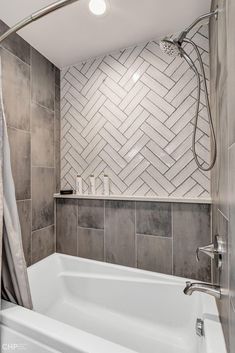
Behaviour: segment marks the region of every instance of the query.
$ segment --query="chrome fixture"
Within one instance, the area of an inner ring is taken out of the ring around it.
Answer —
[[[196,330],[196,334],[200,337],[204,336],[204,323],[202,319],[197,318],[196,323],[196,327],[195,325]]]
[[[196,76],[197,80],[197,101],[195,111],[195,119],[193,135],[192,142],[192,148],[195,161],[199,169],[204,171],[208,171],[212,169],[215,164],[217,152],[216,140],[214,128],[211,113],[208,95],[205,72],[201,55],[197,46],[194,42],[186,37],[190,30],[203,20],[213,17],[217,18],[218,10],[209,13],[201,16],[197,19],[185,30],[181,32],[177,38],[167,37],[160,41],[160,47],[163,52],[171,56],[179,56],[183,58],[194,72]],[[198,70],[195,64],[188,54],[185,51],[182,46],[183,43],[188,43],[193,46],[193,47],[196,52],[199,63],[205,95],[205,98],[211,135],[212,143],[213,148],[212,159],[208,167],[204,166],[204,162],[200,163],[196,150],[196,135],[198,122],[199,112],[201,93],[201,84],[200,75]]]
[[[60,0],[45,7],[32,14],[16,24],[0,36],[0,43],[7,38],[7,37],[23,28],[33,22],[57,10],[61,8],[80,0]]]
[[[222,257],[225,251],[225,247],[223,237],[218,235],[216,235],[213,243],[203,247],[198,247],[196,251],[196,257],[197,261],[200,261],[199,256],[199,252],[201,252],[209,256],[213,259],[214,259],[216,264],[217,268],[220,268],[222,265]]]
[[[184,290],[184,294],[189,295],[190,295],[194,292],[202,292],[211,295],[216,298],[219,299],[221,298],[221,290],[220,286],[207,283],[191,283],[190,281],[186,281],[186,286]]]

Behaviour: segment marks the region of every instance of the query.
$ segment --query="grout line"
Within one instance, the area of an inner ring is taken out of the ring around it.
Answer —
[[[31,215],[31,227],[30,231],[31,235],[31,251],[30,258],[31,256],[30,264],[34,263],[33,262],[33,201],[32,182],[32,137],[32,101],[31,103],[32,99],[32,48],[30,45],[30,68],[29,66],[30,74],[29,94],[30,95],[29,98],[30,102],[29,103],[30,108],[29,117],[30,145],[30,184],[31,204],[31,211],[30,209]]]
[[[48,228],[53,227],[54,227],[54,223],[52,224],[51,224],[47,226],[34,230],[32,230],[32,233],[34,233]]]
[[[172,234],[170,235],[172,235],[171,240],[172,238],[172,252],[171,267],[172,275],[174,275],[174,205],[175,204],[171,203],[171,230]]]
[[[52,169],[56,169],[53,167],[45,166],[41,165],[37,165],[37,166],[32,164],[31,167],[34,168],[39,168]]]
[[[37,105],[37,106],[42,108],[46,110],[51,113],[55,113],[55,110],[49,108],[43,105],[32,99],[31,100],[32,104]],[[55,106],[55,101],[54,104]]]
[[[56,252],[57,248],[57,202],[55,199],[54,204],[54,252]]]
[[[7,123],[7,128],[18,131],[24,133],[31,134],[31,131],[30,130],[20,129],[10,125],[10,124]],[[31,104],[30,105],[31,107]],[[31,112],[30,113],[31,115]]]
[[[138,249],[137,234],[137,220],[136,213],[137,215],[136,208],[136,200],[134,203],[134,211],[135,209],[134,216],[135,220],[134,222],[135,242],[135,267],[138,268]]]
[[[172,240],[172,239],[171,235],[170,237],[166,236],[161,236],[150,234],[136,233],[137,236],[142,236],[151,237],[157,239],[165,239]]]
[[[79,252],[78,236],[78,228],[79,230],[78,221],[78,207],[79,209],[78,204],[78,200],[76,203],[76,247],[77,247],[76,251],[77,257]]]
[[[54,103],[53,120],[53,158],[54,172],[53,174],[54,190],[57,191],[56,188],[56,177],[55,160],[56,153],[55,150],[55,88],[56,90],[55,83],[55,66],[53,67],[54,79]],[[54,252],[56,252],[57,244],[56,238],[57,240],[56,233],[57,229],[56,224],[56,202],[53,203],[54,211]]]
[[[106,200],[104,200],[104,232],[103,247],[104,245],[103,256],[104,262],[106,262],[106,257],[107,259],[106,252],[106,230],[105,232],[106,225],[105,227],[106,223],[106,219],[105,215],[106,211],[105,213],[106,207]]]
[[[213,217],[212,219],[213,215],[213,210],[212,206],[214,205],[211,205],[210,210],[210,239],[212,244],[213,240]],[[213,268],[214,264],[212,258],[210,262],[211,268],[211,283],[214,283],[214,272]]]
[[[78,229],[84,229],[91,230],[104,231],[104,228],[95,228],[87,227],[77,226]]]
[[[218,211],[226,220],[227,221],[229,222],[229,220],[227,216],[225,216],[223,212],[218,208],[217,209]]]
[[[28,199],[22,199],[16,200],[17,204],[19,202],[25,202],[26,201],[27,202],[32,201],[32,198]]]

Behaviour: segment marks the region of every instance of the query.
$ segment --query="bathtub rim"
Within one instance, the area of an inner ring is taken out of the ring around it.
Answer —
[[[54,253],[39,261],[29,266],[27,269],[28,272],[36,271],[39,266],[44,263],[53,260],[53,258],[73,260],[86,264],[85,263],[97,265],[101,267],[105,267],[116,270],[123,270],[129,273],[137,273],[142,275],[149,279],[160,279],[164,280],[171,281],[178,284],[184,284],[188,281],[203,283],[203,281],[197,280],[190,278],[182,277],[171,274],[166,274],[142,269],[123,265],[110,263],[108,262],[90,259],[66,254],[54,252]]]

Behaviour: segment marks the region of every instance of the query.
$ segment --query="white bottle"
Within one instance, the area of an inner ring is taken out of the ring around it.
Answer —
[[[93,196],[94,195],[96,194],[95,176],[94,175],[90,175],[90,192]]]
[[[103,192],[105,196],[111,195],[110,194],[110,189],[109,176],[106,174],[104,174],[103,179]]]
[[[78,195],[82,195],[83,191],[82,178],[80,175],[77,175],[76,180],[76,194]]]

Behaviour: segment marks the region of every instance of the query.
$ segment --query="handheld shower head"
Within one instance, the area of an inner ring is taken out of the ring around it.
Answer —
[[[179,43],[175,40],[169,37],[166,37],[160,41],[160,48],[162,51],[164,53],[173,57],[180,56],[182,56],[182,53],[181,49],[182,49]]]
[[[195,20],[187,29],[181,32],[179,36],[175,38],[167,37],[160,41],[160,48],[162,52],[172,57],[180,56],[182,58],[187,62],[189,66],[194,72],[196,76],[197,80],[197,99],[195,109],[195,116],[193,133],[192,144],[192,149],[195,161],[199,169],[204,171],[208,171],[212,169],[215,164],[217,151],[215,133],[211,113],[208,95],[205,72],[201,55],[198,49],[196,44],[191,40],[186,37],[189,31],[195,26],[203,20],[211,17],[212,16],[217,16],[218,10],[204,15]],[[206,105],[208,114],[209,126],[210,126],[212,143],[213,148],[212,159],[208,166],[204,166],[204,160],[200,164],[200,159],[196,151],[196,135],[198,126],[199,110],[200,103],[201,97],[201,81],[200,74],[194,62],[181,45],[185,42],[192,45],[196,52],[200,68],[204,90]]]

